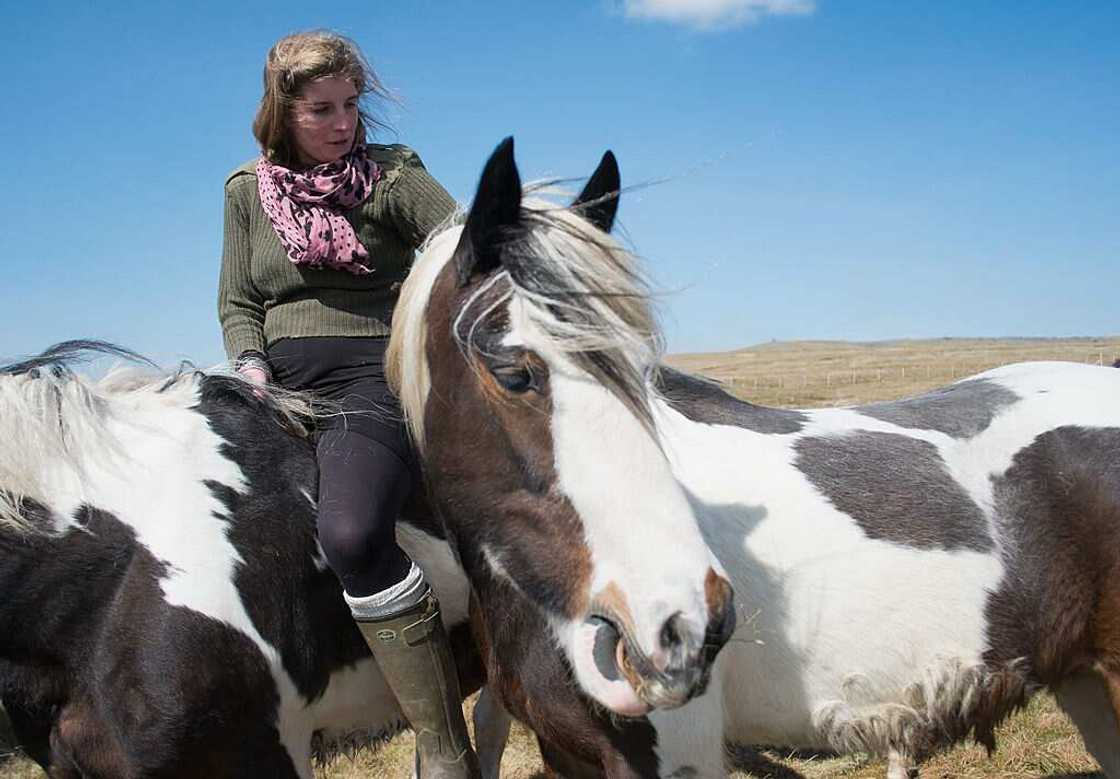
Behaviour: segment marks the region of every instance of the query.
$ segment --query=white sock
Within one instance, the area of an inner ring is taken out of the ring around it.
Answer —
[[[428,588],[421,569],[413,561],[409,571],[401,581],[379,592],[367,596],[355,597],[344,591],[344,598],[356,620],[374,620],[392,616],[420,602]]]

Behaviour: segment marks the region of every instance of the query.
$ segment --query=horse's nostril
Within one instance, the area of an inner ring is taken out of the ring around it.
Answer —
[[[593,617],[587,621],[596,627],[592,656],[596,667],[601,675],[609,681],[617,681],[620,677],[616,657],[621,642],[618,630],[612,623],[600,617]]]
[[[672,651],[680,647],[684,641],[684,635],[682,629],[680,612],[671,616],[664,624],[660,632],[660,643],[662,648],[666,650]]]

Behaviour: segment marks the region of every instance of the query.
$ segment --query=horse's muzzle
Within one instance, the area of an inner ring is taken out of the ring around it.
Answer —
[[[651,708],[660,709],[675,708],[704,693],[709,682],[715,658],[734,632],[736,621],[732,588],[726,580],[710,571],[706,586],[708,622],[702,635],[690,629],[681,614],[675,614],[666,621],[659,634],[659,645],[652,653],[646,654],[621,626],[625,624],[609,614],[599,614],[600,630],[596,663],[602,670],[615,670],[627,681],[641,701]],[[612,657],[603,648],[612,646]]]

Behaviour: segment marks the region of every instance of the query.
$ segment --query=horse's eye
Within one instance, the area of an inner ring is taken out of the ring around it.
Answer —
[[[527,392],[536,388],[533,374],[528,365],[518,364],[491,366],[491,372],[499,384],[508,392],[519,394]]]

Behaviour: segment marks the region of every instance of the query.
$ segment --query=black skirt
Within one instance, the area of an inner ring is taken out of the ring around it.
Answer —
[[[282,339],[268,345],[267,355],[275,383],[289,389],[310,393],[327,401],[327,414],[319,420],[318,432],[335,429],[357,432],[386,446],[410,466],[415,465],[411,447],[398,400],[389,389],[385,373],[385,355],[389,337],[301,337]]]

